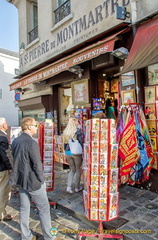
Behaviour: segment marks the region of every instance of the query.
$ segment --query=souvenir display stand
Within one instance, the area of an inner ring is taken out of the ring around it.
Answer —
[[[47,191],[53,191],[54,189],[54,164],[53,155],[54,137],[54,126],[52,122],[53,121],[46,121],[39,124],[38,142],[39,144],[42,161],[44,176],[46,184]]]
[[[149,132],[152,145],[155,158],[154,164],[153,164],[152,168],[158,170],[158,99],[158,86],[147,86],[149,87],[145,87],[144,92],[145,90],[145,107],[144,111],[147,125],[148,125]]]
[[[84,157],[83,166],[84,186],[83,194],[84,206],[84,212],[88,219],[92,221],[99,221],[98,232],[93,235],[100,239],[107,238],[114,238],[123,239],[123,236],[119,234],[104,234],[103,227],[103,221],[110,221],[118,217],[118,202],[119,198],[118,185],[118,144],[116,144],[116,133],[115,120],[111,119],[91,119],[86,121],[86,133],[84,147]],[[87,236],[89,234],[81,233],[78,235],[80,240],[82,236]]]
[[[67,162],[65,153],[64,149],[64,145],[63,136],[59,135],[54,135],[54,150],[53,154],[54,156],[54,160],[55,162],[59,162],[63,164],[68,164],[68,162]]]

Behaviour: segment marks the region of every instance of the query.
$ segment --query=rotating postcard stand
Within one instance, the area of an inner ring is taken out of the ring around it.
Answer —
[[[38,140],[40,148],[41,155],[43,168],[44,176],[46,184],[47,191],[53,191],[54,189],[54,169],[53,152],[53,148],[54,130],[54,126],[52,121],[51,120],[47,120],[44,122],[40,123],[39,130],[39,140]]]
[[[39,128],[39,134],[38,142],[40,147],[40,151],[42,160],[42,163],[44,175],[46,186],[47,192],[49,191],[53,191],[54,189],[54,161],[53,156],[54,138],[54,126],[53,122],[49,119],[48,119],[44,122],[40,123]],[[56,206],[56,202],[49,202],[50,205]]]
[[[112,220],[118,218],[118,202],[119,198],[118,185],[118,144],[116,144],[116,133],[115,120],[111,119],[91,119],[86,121],[86,133],[84,147],[83,175],[84,181],[83,199],[84,201],[84,212],[88,219],[92,221],[99,221],[98,231],[97,233],[91,234],[81,233],[78,235],[78,239],[82,239],[82,236],[87,237],[85,236],[97,237],[101,240],[105,238],[123,239],[123,235],[118,234],[114,234],[106,233],[109,231],[104,231],[103,226],[103,222]]]

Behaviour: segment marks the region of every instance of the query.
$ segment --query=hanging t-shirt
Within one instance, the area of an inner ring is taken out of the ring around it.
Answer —
[[[111,106],[109,106],[107,110],[107,118],[110,119],[115,119],[114,115],[113,114],[115,111],[113,107]]]

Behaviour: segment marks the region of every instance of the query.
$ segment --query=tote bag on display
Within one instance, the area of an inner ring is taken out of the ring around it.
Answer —
[[[71,139],[68,141],[69,143],[70,150],[72,154],[82,154],[82,147],[78,140],[75,140]]]

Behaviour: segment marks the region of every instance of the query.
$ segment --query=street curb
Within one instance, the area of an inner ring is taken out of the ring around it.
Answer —
[[[86,216],[83,215],[68,208],[58,203],[56,205],[56,208],[66,213],[82,222],[90,226],[91,228],[92,226],[94,230],[97,230],[98,226],[98,222],[94,221],[96,222],[88,220]]]

